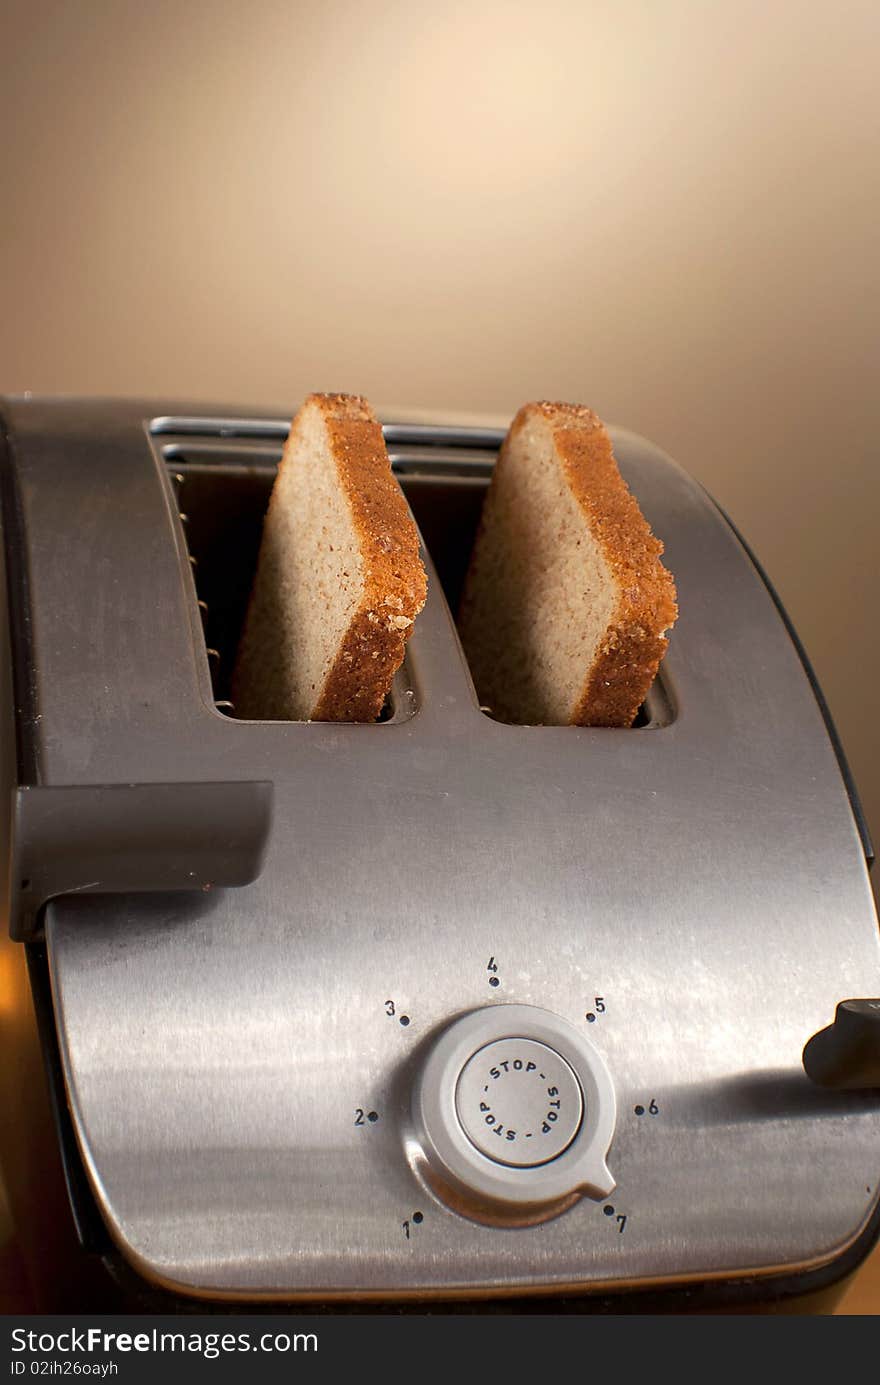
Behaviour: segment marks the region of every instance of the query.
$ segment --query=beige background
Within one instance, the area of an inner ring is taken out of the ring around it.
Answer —
[[[170,395],[288,408],[308,389],[364,391],[377,406],[431,416],[507,416],[527,397],[576,399],[665,447],[725,505],[766,564],[814,661],[850,757],[876,837],[880,837],[880,646],[878,288],[880,7],[875,0],[607,0],[603,3],[270,3],[16,0],[3,6],[0,391]]]

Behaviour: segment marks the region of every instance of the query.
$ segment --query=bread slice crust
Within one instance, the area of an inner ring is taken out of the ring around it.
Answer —
[[[296,470],[301,428],[310,415],[320,417],[328,459],[352,527],[362,590],[310,706],[294,704],[275,650],[265,650],[272,634],[267,612],[280,610],[281,594],[265,589],[272,580],[270,563],[260,560],[233,680],[233,696],[237,715],[253,719],[373,721],[379,714],[395,673],[403,661],[406,643],[426,596],[426,574],[419,555],[419,535],[397,481],[393,477],[380,425],[366,398],[342,394],[312,394],[304,401],[292,424],[278,473]],[[275,528],[282,493],[275,481],[263,538]],[[270,668],[273,687],[265,686],[264,667]]]
[[[475,631],[486,629],[485,591],[481,591],[481,551],[495,517],[497,494],[505,483],[505,472],[522,430],[541,422],[549,429],[553,454],[569,492],[603,560],[614,591],[611,613],[564,719],[571,724],[618,727],[631,725],[667,648],[666,632],[678,616],[674,580],[660,562],[663,544],[653,533],[619,472],[608,433],[598,416],[583,405],[540,401],[524,405],[514,419],[503,446],[484,507],[461,608],[460,621],[463,641],[475,673],[479,693],[505,721],[536,721],[534,707],[524,710],[506,703],[507,690],[493,680],[492,671],[475,642]],[[552,723],[561,720],[556,714],[545,718]]]

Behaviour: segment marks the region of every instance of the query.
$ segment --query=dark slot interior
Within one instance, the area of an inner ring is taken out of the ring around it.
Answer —
[[[264,517],[275,474],[267,469],[229,467],[215,468],[199,465],[173,473],[202,616],[214,696],[221,710],[230,710],[232,672],[257,561]]]
[[[476,535],[483,500],[488,484],[488,477],[462,477],[445,479],[440,477],[403,474],[399,479],[421,533],[425,547],[430,554],[453,616],[457,615],[470,555]]]
[[[241,464],[241,449],[225,452],[221,446],[214,449],[200,448],[196,460],[190,460],[186,447],[168,448],[169,473],[175,486],[202,615],[215,701],[219,710],[234,715],[231,699],[231,677],[257,562],[263,522],[273,483],[278,452],[271,448],[254,449],[253,465]],[[425,466],[421,471],[395,459],[395,470],[431,558],[453,615],[457,612],[490,472],[488,464],[460,469]],[[671,706],[659,677],[634,721],[634,727],[665,725],[672,720]],[[389,721],[395,716],[394,692],[378,720]]]

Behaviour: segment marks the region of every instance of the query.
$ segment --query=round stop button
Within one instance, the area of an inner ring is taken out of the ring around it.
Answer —
[[[458,1079],[455,1098],[456,1113],[467,1138],[483,1154],[498,1163],[519,1168],[537,1167],[559,1157],[575,1139],[583,1118],[583,1096],[575,1072],[560,1054],[543,1043],[522,1037],[504,1037],[484,1046],[465,1063]]]
[[[495,1224],[524,1216],[530,1222],[559,1214],[574,1196],[607,1197],[615,1185],[606,1161],[617,1117],[614,1088],[603,1058],[580,1028],[555,1013],[525,1004],[495,1004],[459,1016],[437,1033],[416,1076],[412,1097],[412,1120],[407,1132],[407,1149],[416,1155],[415,1169],[428,1175],[432,1189],[458,1211]]]

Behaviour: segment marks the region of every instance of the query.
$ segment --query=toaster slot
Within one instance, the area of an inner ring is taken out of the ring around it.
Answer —
[[[263,521],[288,425],[274,420],[169,417],[155,420],[150,431],[161,439],[159,449],[176,492],[201,613],[215,701],[219,711],[234,717],[230,686],[235,656],[257,560]],[[383,426],[391,464],[409,504],[453,615],[458,609],[483,502],[503,435],[503,430],[388,424]],[[675,719],[673,703],[661,669],[636,717],[632,729],[663,728]],[[405,660],[378,720],[392,722],[405,720],[417,707]]]
[[[195,585],[215,706],[222,715],[236,716],[230,688],[235,659],[257,563],[263,522],[280,454],[277,448],[248,449],[245,459],[227,449],[195,449],[182,454],[179,448],[168,448],[166,456]],[[413,701],[405,666],[398,675],[377,721],[384,722],[401,721],[411,714]]]
[[[440,468],[439,459],[404,455],[393,457],[393,463],[433,561],[451,610],[456,613],[459,606],[485,494],[491,476],[492,462],[475,456],[470,460],[460,457]],[[669,725],[674,719],[673,703],[660,670],[637,713],[631,729],[657,728]]]

